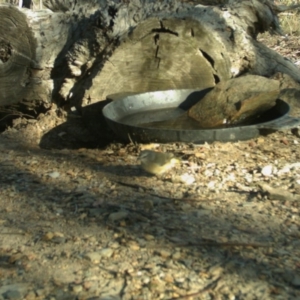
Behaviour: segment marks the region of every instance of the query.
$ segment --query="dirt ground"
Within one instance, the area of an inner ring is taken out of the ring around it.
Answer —
[[[300,138],[299,127],[241,142],[204,144],[126,145],[116,141],[114,136],[99,119],[100,110],[94,110],[93,122],[86,116],[68,115],[54,105],[36,119],[16,118],[12,125],[0,134],[0,191],[0,299],[220,299],[300,299],[300,216]],[[182,163],[162,178],[148,175],[140,167],[137,161],[138,152],[146,147],[161,151],[170,151],[182,158]],[[268,40],[269,45],[299,64],[299,39],[278,37]]]

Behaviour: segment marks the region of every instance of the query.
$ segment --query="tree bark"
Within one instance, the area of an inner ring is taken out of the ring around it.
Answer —
[[[123,1],[119,0],[70,1],[64,0],[48,0],[43,3],[47,9],[38,11],[23,9],[7,5],[0,5],[0,68],[0,106],[16,103],[22,100],[47,102],[56,101],[80,108],[88,104],[103,100],[109,95],[122,92],[136,92],[182,88],[203,88],[212,87],[218,82],[247,73],[260,75],[269,77],[278,72],[286,73],[300,83],[300,71],[296,66],[256,40],[257,34],[269,30],[280,32],[276,8],[271,0],[216,1],[140,0]],[[202,5],[208,3],[216,5]]]

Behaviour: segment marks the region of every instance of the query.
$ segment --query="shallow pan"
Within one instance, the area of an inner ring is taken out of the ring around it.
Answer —
[[[264,114],[267,118],[261,122],[251,125],[237,126],[233,127],[210,129],[173,129],[144,127],[135,121],[135,116],[139,114],[139,121],[144,113],[147,118],[146,123],[156,122],[170,119],[180,115],[186,111],[193,105],[199,101],[210,89],[199,91],[184,89],[186,90],[174,90],[150,92],[126,96],[118,100],[113,101],[104,107],[103,114],[108,124],[111,128],[119,137],[125,141],[129,141],[149,143],[158,142],[158,143],[183,142],[200,144],[205,142],[222,141],[230,141],[245,140],[257,137],[262,133],[271,132],[282,129],[287,129],[300,125],[300,118],[293,118],[288,115],[290,108],[289,104],[281,100],[277,100],[276,105],[269,111]],[[168,109],[174,109],[175,113],[171,117]],[[149,116],[148,111],[156,111]]]

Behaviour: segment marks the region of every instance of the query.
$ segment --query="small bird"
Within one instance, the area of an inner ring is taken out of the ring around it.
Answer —
[[[155,152],[157,151],[148,150],[145,150],[141,151],[138,159],[141,161],[141,167],[147,172],[151,174],[159,176],[166,172],[175,166],[175,165],[180,163],[180,159],[176,158],[173,153]]]

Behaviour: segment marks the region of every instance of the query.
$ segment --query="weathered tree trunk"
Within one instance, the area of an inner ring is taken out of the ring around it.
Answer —
[[[0,68],[0,105],[13,104],[24,99],[28,101],[60,101],[77,107],[105,99],[107,95],[123,92],[135,92],[184,88],[200,88],[213,87],[217,82],[247,73],[268,76],[280,72],[288,74],[296,81],[300,82],[300,71],[295,65],[255,40],[258,33],[268,30],[280,31],[276,14],[279,10],[268,0],[219,1],[139,0],[124,1],[113,0],[109,1],[103,0],[85,1],[49,0],[42,3],[48,8],[39,12],[0,4]],[[223,5],[209,6],[198,4],[206,2]]]

